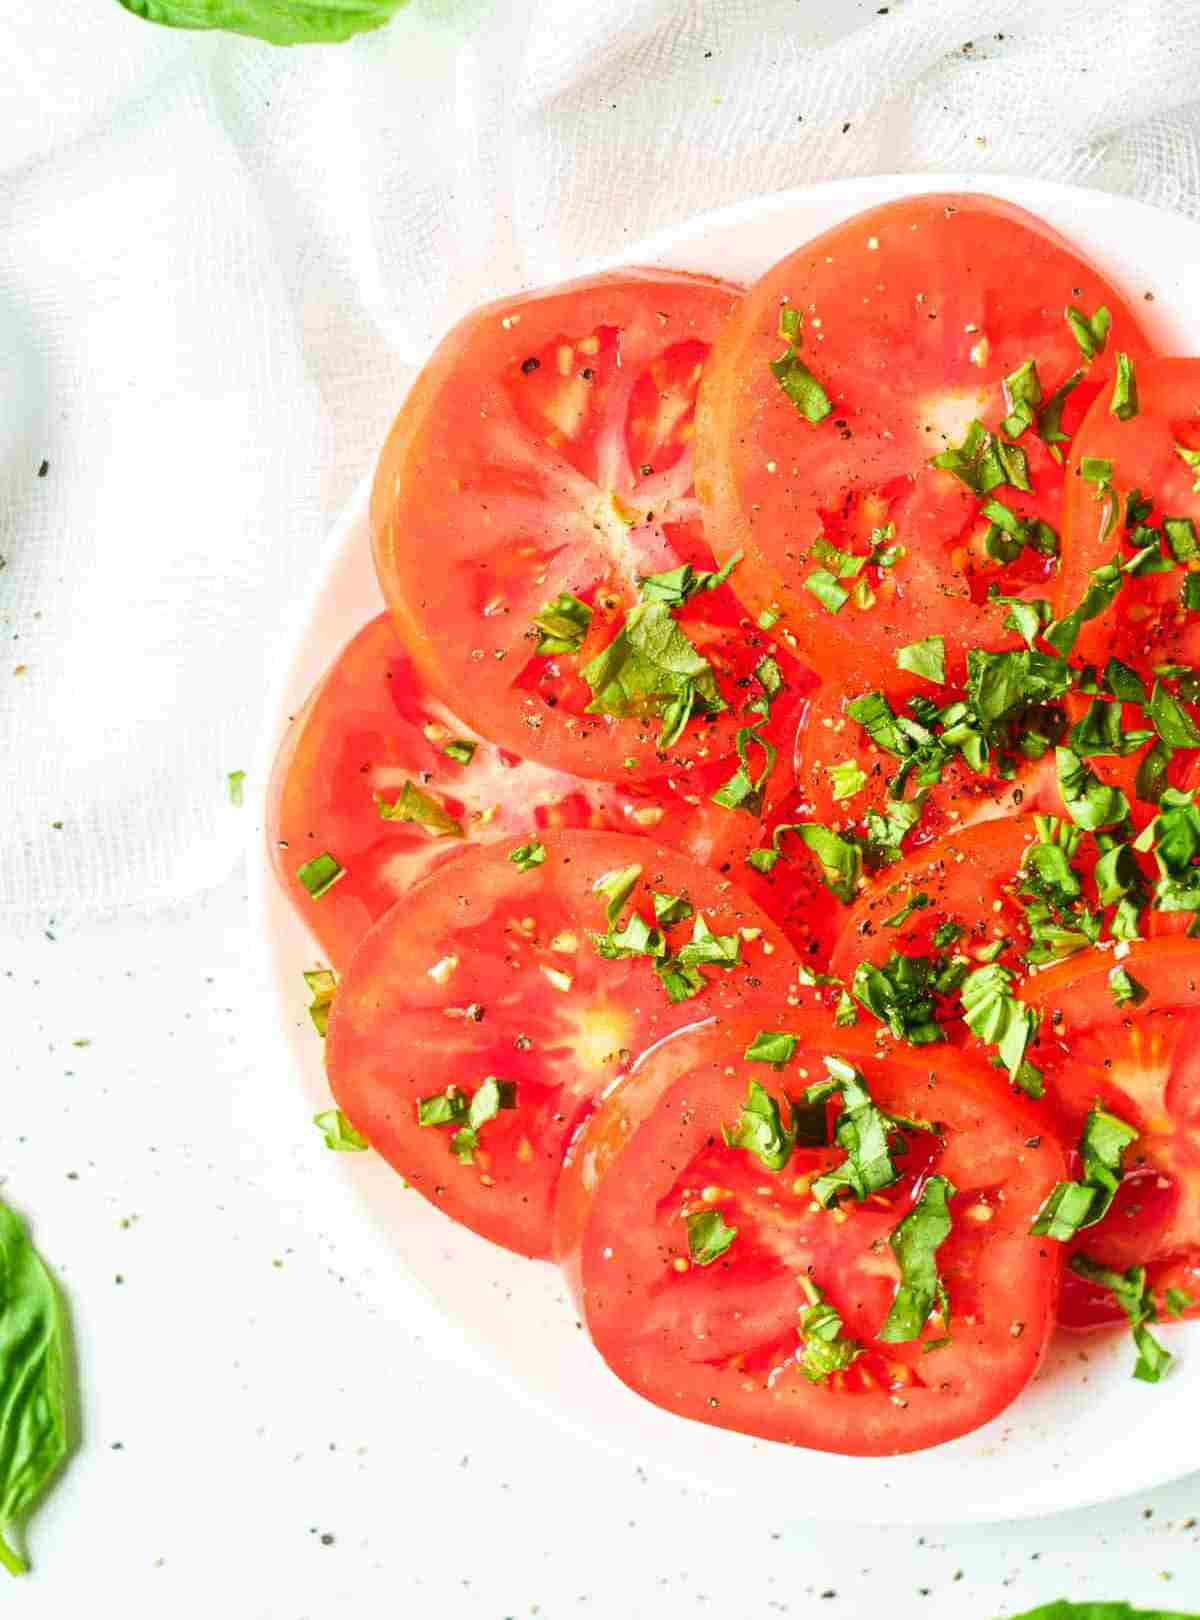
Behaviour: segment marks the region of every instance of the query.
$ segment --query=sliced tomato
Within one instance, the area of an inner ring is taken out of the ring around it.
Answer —
[[[511,858],[522,847],[511,840],[468,854],[420,883],[372,929],[352,957],[334,1001],[326,1048],[330,1083],[337,1102],[368,1141],[420,1192],[452,1216],[503,1246],[537,1257],[549,1251],[551,1202],[566,1142],[596,1097],[645,1048],[675,1029],[750,999],[781,1018],[795,992],[797,962],[778,929],[729,881],[650,840],[613,833],[558,830],[541,834],[541,864]],[[737,964],[697,968],[703,982],[689,999],[672,1000],[647,954],[611,961],[598,952],[593,936],[606,931],[606,897],[596,884],[631,867],[638,882],[623,915],[636,912],[653,927],[652,894],[687,899],[691,914],[663,929],[671,952],[684,951],[694,933],[723,936]],[[489,1077],[515,1087],[515,1101],[482,1126],[470,1162],[460,1162],[451,1145],[462,1119],[421,1126],[417,1102],[434,1096],[473,1098]]]
[[[596,1347],[618,1377],[654,1403],[695,1420],[805,1447],[857,1455],[895,1454],[930,1447],[977,1428],[1008,1406],[1035,1373],[1052,1323],[1060,1264],[1053,1245],[1027,1235],[1034,1213],[1064,1170],[1063,1157],[1028,1105],[1008,1095],[987,1069],[956,1054],[879,1053],[872,1039],[815,1014],[796,1014],[775,1027],[795,1033],[797,1048],[780,1076],[742,1057],[762,1022],[745,1015],[676,1036],[655,1049],[603,1102],[570,1152],[557,1212],[556,1243]],[[755,1079],[779,1099],[825,1077],[831,1053],[859,1068],[876,1103],[892,1114],[937,1123],[938,1133],[910,1132],[900,1180],[863,1201],[825,1211],[811,1196],[813,1177],[845,1159],[841,1148],[797,1148],[779,1173],[725,1140]],[[935,1259],[948,1295],[948,1320],[935,1311],[915,1340],[892,1344],[879,1338],[901,1275],[887,1239],[936,1173],[952,1182],[951,1229]],[[800,1369],[801,1318],[815,1286],[840,1315],[843,1330],[863,1351],[847,1368],[816,1384]],[[714,1209],[736,1234],[720,1258],[701,1265],[693,1256],[685,1217]]]
[[[371,924],[427,873],[471,848],[554,828],[577,827],[645,834],[717,867],[744,866],[745,856],[760,840],[758,815],[717,804],[712,796],[730,776],[729,761],[700,761],[686,778],[616,783],[581,779],[513,754],[483,739],[430,692],[407,655],[388,615],[380,615],[351,640],[291,725],[274,769],[268,827],[272,859],[279,879],[334,967],[340,969]],[[779,754],[763,795],[769,803],[793,778],[794,739],[804,707],[804,673],[785,653],[779,657],[789,676],[760,732]],[[316,900],[297,874],[307,863],[326,852],[335,858],[344,874]],[[426,821],[387,819],[382,813],[415,788],[425,804]],[[759,772],[766,756],[756,744],[751,767]]]
[[[1077,1143],[1089,1109],[1098,1102],[1140,1132],[1124,1156],[1125,1178],[1110,1210],[1098,1224],[1083,1231],[1073,1245],[1101,1264],[1119,1268],[1145,1263],[1169,1268],[1200,1263],[1200,942],[1168,939],[1133,945],[1119,961],[1109,952],[1089,951],[1030,979],[1022,994],[1041,1016],[1041,1036],[1035,1057],[1059,1117],[1063,1140]],[[1109,978],[1120,966],[1146,994],[1137,1006],[1117,1004]],[[1088,1289],[1073,1287],[1073,1316],[1086,1322]]]
[[[447,336],[413,387],[385,445],[370,506],[375,556],[382,589],[415,661],[431,689],[455,710],[467,710],[479,732],[515,752],[581,776],[625,781],[686,774],[699,763],[732,757],[767,641],[727,588],[694,594],[673,621],[710,667],[724,710],[697,705],[678,740],[664,749],[662,692],[612,699],[624,714],[589,712],[596,695],[583,672],[622,632],[643,578],[683,566],[714,567],[691,486],[695,396],[708,349],[739,293],[729,284],[677,273],[625,271],[502,302],[476,311]],[[584,605],[575,650],[539,653],[538,616],[565,593]],[[652,685],[684,659],[676,645],[645,678]]]
[[[1081,353],[1063,314],[1072,305],[1090,315],[1105,305],[1113,318],[1107,347],[1066,400],[1062,432],[1069,434],[1110,376],[1118,349],[1138,359],[1148,351],[1131,311],[1113,287],[1042,222],[1012,204],[981,196],[931,195],[896,201],[858,216],[790,254],[754,284],[728,323],[707,367],[697,422],[697,484],[713,545],[721,557],[744,550],[736,588],[754,612],[778,613],[800,656],[833,679],[892,669],[895,647],[942,634],[951,678],[960,681],[967,647],[1017,645],[1002,628],[1003,609],[986,601],[993,584],[1004,594],[1048,594],[1051,559],[1031,546],[1003,566],[992,561],[985,547],[988,525],[977,496],[950,472],[931,467],[930,458],[961,444],[973,419],[996,431],[1009,412],[1002,380],[1033,359],[1046,400],[1081,367]],[[822,561],[813,549],[818,536],[861,559],[870,552],[872,535],[890,525],[903,554],[889,567],[865,566],[869,606],[851,599],[831,610],[805,583]],[[1031,492],[1004,486],[990,492],[1018,515],[1058,527],[1064,472],[1032,427],[1020,435]],[[815,423],[797,408],[770,368],[786,352],[779,328],[784,305],[803,315],[801,361],[822,386],[832,408]]]
[[[1200,529],[1200,463],[1191,466],[1179,450],[1200,454],[1200,360],[1171,358],[1148,361],[1136,368],[1138,412],[1130,421],[1111,415],[1111,389],[1096,400],[1073,441],[1065,493],[1063,558],[1056,589],[1056,613],[1070,612],[1084,597],[1091,573],[1117,554],[1129,555],[1135,538],[1126,525],[1126,498],[1136,489],[1149,505],[1142,521],[1155,528],[1166,518],[1189,519]],[[1182,565],[1165,572],[1145,574],[1127,580],[1109,612],[1084,625],[1077,645],[1080,657],[1102,661],[1110,653],[1143,672],[1161,663],[1200,664],[1200,613],[1188,610],[1181,596],[1187,569]],[[1082,476],[1084,461],[1111,463],[1111,494],[1104,484]]]

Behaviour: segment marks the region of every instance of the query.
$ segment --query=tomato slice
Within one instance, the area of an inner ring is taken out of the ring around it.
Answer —
[[[1200,456],[1200,360],[1171,358],[1149,361],[1137,367],[1138,415],[1124,422],[1111,414],[1108,389],[1092,406],[1073,443],[1065,494],[1063,555],[1056,593],[1056,612],[1073,610],[1086,591],[1090,574],[1118,553],[1129,555],[1136,539],[1126,524],[1126,497],[1135,489],[1149,504],[1141,521],[1157,529],[1166,518],[1187,519],[1200,526],[1200,461],[1190,466],[1179,449]],[[1200,614],[1187,608],[1181,596],[1186,568],[1128,578],[1110,611],[1084,626],[1076,648],[1082,658],[1102,661],[1110,653],[1143,672],[1158,664],[1200,664]],[[1109,529],[1110,498],[1100,483],[1082,476],[1085,460],[1110,463],[1116,521]]]
[[[686,777],[615,783],[577,778],[489,743],[434,696],[417,672],[386,613],[371,621],[345,648],[291,725],[273,774],[268,825],[271,855],[279,880],[334,967],[340,970],[370,925],[427,873],[472,848],[555,828],[579,827],[645,834],[716,867],[743,866],[747,852],[759,843],[758,815],[717,804],[712,796],[730,776],[729,761],[699,761]],[[761,733],[779,752],[764,795],[769,804],[793,779],[794,738],[804,707],[805,672],[783,652],[778,661],[789,673]],[[345,874],[315,901],[297,872],[324,852],[333,855]],[[427,820],[384,819],[380,812],[414,789],[419,792],[416,811]],[[756,749],[755,770],[764,756]]]
[[[1060,1117],[1063,1140],[1077,1142],[1090,1107],[1099,1102],[1140,1132],[1124,1156],[1125,1178],[1110,1210],[1098,1224],[1081,1232],[1071,1247],[1112,1268],[1151,1263],[1165,1268],[1196,1263],[1200,1255],[1200,943],[1181,938],[1134,944],[1119,962],[1108,952],[1093,951],[1068,960],[1032,979],[1022,993],[1043,1019],[1036,1059]],[[1109,977],[1120,965],[1146,994],[1136,1007],[1115,1002]],[[1086,1290],[1073,1288],[1073,1316],[1087,1320]]]
[[[1081,353],[1063,312],[1073,304],[1090,316],[1103,304],[1112,314],[1108,344],[1066,400],[1062,431],[1068,435],[1111,374],[1116,350],[1140,358],[1147,350],[1132,313],[1115,289],[1042,222],[1011,204],[981,196],[932,195],[896,201],[858,216],[788,255],[754,285],[728,323],[707,366],[697,421],[697,484],[713,545],[721,557],[744,549],[736,587],[752,610],[778,613],[800,656],[833,679],[872,669],[892,670],[895,647],[942,634],[951,679],[961,680],[963,654],[971,645],[1016,645],[1002,628],[1004,609],[986,602],[992,584],[1005,594],[1047,594],[1052,560],[1033,546],[1002,566],[989,556],[980,499],[952,473],[929,466],[931,457],[961,444],[973,419],[995,431],[1008,414],[1002,380],[1033,359],[1046,400],[1081,367]],[[904,554],[890,566],[864,566],[872,604],[848,600],[834,611],[805,584],[821,560],[813,548],[818,536],[861,559],[869,554],[873,534],[890,526]],[[1004,486],[990,492],[1014,513],[1058,527],[1064,471],[1032,427],[1020,435],[1031,491]],[[784,305],[804,317],[800,359],[825,389],[831,410],[815,423],[798,410],[770,368],[786,350],[779,328]]]
[[[334,1001],[326,1046],[329,1080],[337,1102],[366,1138],[417,1190],[451,1215],[499,1244],[536,1257],[549,1252],[551,1200],[566,1143],[596,1098],[642,1050],[674,1029],[738,1005],[746,997],[781,1018],[795,992],[796,961],[779,930],[731,882],[648,839],[607,832],[558,831],[541,834],[541,864],[516,861],[511,840],[468,854],[419,884],[372,929],[352,957]],[[663,927],[669,947],[704,961],[723,950],[737,957],[730,967],[699,965],[699,993],[674,1001],[645,954],[614,960],[600,956],[592,936],[606,930],[606,898],[596,883],[632,867],[636,884],[622,918],[635,912],[653,927],[652,894],[687,899],[690,915]],[[516,1088],[514,1102],[483,1124],[470,1162],[460,1162],[450,1144],[465,1121],[453,1110],[453,1092],[472,1101],[490,1077]],[[442,1095],[446,1124],[419,1124],[418,1100]],[[706,929],[725,944],[703,943]]]
[[[742,1056],[763,1022],[746,1014],[677,1036],[653,1050],[603,1102],[572,1149],[560,1193],[555,1240],[595,1345],[616,1376],[654,1403],[695,1420],[805,1447],[857,1455],[888,1455],[928,1448],[979,1427],[1010,1404],[1035,1373],[1052,1324],[1060,1258],[1051,1244],[1027,1235],[1034,1213],[1064,1170],[1063,1156],[1024,1101],[1009,1096],[986,1069],[956,1054],[880,1054],[872,1039],[814,1014],[795,1014],[780,1026],[796,1035],[796,1050],[780,1076]],[[875,1102],[890,1113],[937,1123],[940,1133],[911,1132],[895,1184],[831,1211],[819,1207],[811,1191],[814,1176],[844,1159],[841,1148],[797,1148],[779,1173],[749,1152],[726,1145],[722,1130],[735,1124],[752,1078],[780,1098],[824,1077],[829,1053],[859,1069]],[[879,1336],[896,1292],[900,1269],[886,1240],[935,1175],[950,1178],[951,1231],[937,1251],[936,1266],[948,1294],[949,1322],[934,1312],[914,1340],[887,1343]],[[863,1351],[848,1367],[815,1384],[800,1370],[800,1319],[814,1285],[841,1316],[842,1329]],[[714,1209],[737,1234],[716,1261],[697,1263],[685,1217]]]
[[[447,336],[415,384],[387,440],[374,484],[371,517],[376,563],[385,598],[430,688],[500,745],[581,776],[626,780],[685,773],[694,762],[731,756],[756,667],[769,646],[728,589],[694,594],[672,621],[709,667],[725,710],[696,708],[676,742],[664,749],[662,692],[623,689],[612,702],[623,714],[587,712],[594,695],[583,671],[616,640],[638,599],[639,579],[683,566],[713,567],[692,489],[692,439],[696,391],[708,349],[739,293],[729,284],[679,273],[624,271],[493,304],[472,314]],[[565,593],[584,605],[579,624],[544,653],[535,619]],[[651,687],[685,662],[677,646],[655,649],[646,679]]]

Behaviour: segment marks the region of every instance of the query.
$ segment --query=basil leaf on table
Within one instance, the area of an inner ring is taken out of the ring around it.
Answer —
[[[323,0],[323,4],[302,0],[117,0],[127,11],[149,22],[179,29],[220,30],[249,36],[276,45],[325,44],[345,41],[357,34],[381,27],[390,21],[406,0]]]
[[[0,1564],[13,1575],[28,1571],[26,1558],[12,1546],[11,1531],[18,1526],[63,1463],[68,1451],[65,1379],[65,1322],[57,1288],[37,1253],[21,1221],[0,1202]]]

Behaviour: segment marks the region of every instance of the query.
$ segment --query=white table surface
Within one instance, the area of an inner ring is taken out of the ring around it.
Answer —
[[[83,1435],[78,1456],[31,1526],[35,1573],[1,1597],[11,1614],[60,1619],[70,1614],[249,1620],[526,1620],[766,1619],[779,1615],[991,1618],[1060,1596],[1126,1599],[1150,1606],[1200,1610],[1200,1477],[1105,1508],[1022,1525],[931,1532],[804,1525],[804,1501],[781,1500],[770,1519],[752,1518],[596,1452],[535,1417],[494,1386],[418,1299],[399,1313],[379,1305],[374,1281],[391,1262],[332,1186],[325,1149],[284,1076],[258,1056],[263,1010],[242,881],[181,919],[119,926],[0,941],[0,1013],[7,1051],[2,1150],[3,1195],[28,1217],[72,1304],[82,1381]]]

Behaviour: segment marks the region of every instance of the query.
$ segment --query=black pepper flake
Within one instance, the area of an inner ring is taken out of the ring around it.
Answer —
[[[49,470],[49,460],[43,459],[39,466],[37,474],[38,478],[45,478]]]
[[[851,128],[851,124],[847,122],[842,125],[842,131],[843,135],[849,132]]]
[[[540,366],[540,360],[532,356],[524,360],[521,365],[522,374],[529,375],[536,371]]]
[[[580,373],[582,380],[589,382],[594,380],[595,372],[593,368],[589,367],[584,367]]]

